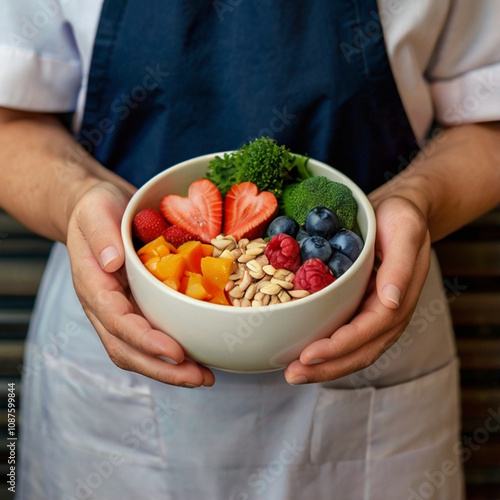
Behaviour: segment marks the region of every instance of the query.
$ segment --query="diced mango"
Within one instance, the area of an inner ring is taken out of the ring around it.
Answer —
[[[224,290],[217,290],[219,291],[215,294],[213,296],[209,301],[211,303],[223,305],[231,305],[228,299]]]
[[[162,257],[167,255],[171,253],[178,253],[175,247],[164,239],[162,235],[154,240],[148,243],[139,249],[137,253],[142,262],[144,263],[152,257],[157,256]]]
[[[178,255],[182,255],[186,262],[186,270],[199,274],[201,274],[201,267],[200,260],[204,257],[202,245],[201,241],[188,241],[177,248]]]
[[[169,254],[156,261],[150,258],[151,265],[146,264],[146,266],[156,278],[164,282],[167,280],[174,280],[168,285],[172,288],[179,289],[180,281],[183,275],[186,266],[184,258],[177,254]]]
[[[212,298],[212,297],[208,292],[203,285],[203,278],[201,274],[195,273],[189,273],[188,278],[185,294],[190,297],[200,300],[208,300]]]
[[[201,261],[201,271],[204,277],[211,281],[216,286],[221,290],[223,290],[228,281],[233,269],[234,259],[219,258],[213,257],[204,257]]]
[[[210,244],[206,244],[202,243],[202,248],[204,257],[205,256],[212,256],[213,254],[213,252],[214,246]]]

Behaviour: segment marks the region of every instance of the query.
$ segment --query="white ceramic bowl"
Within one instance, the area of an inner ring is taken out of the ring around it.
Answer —
[[[321,175],[345,184],[351,189],[358,204],[358,221],[365,244],[361,254],[350,269],[332,284],[320,291],[296,301],[257,308],[241,308],[212,304],[193,299],[171,289],[149,273],[136,254],[132,240],[132,221],[135,214],[145,208],[157,208],[161,199],[168,194],[186,195],[189,184],[196,179],[204,176],[210,160],[222,152],[194,158],[176,165],[157,175],[140,188],[132,198],[124,213],[121,230],[125,247],[126,269],[131,290],[143,314],[154,327],[167,333],[181,345],[189,357],[211,368],[240,373],[255,373],[282,369],[298,357],[303,348],[315,340],[328,336],[351,318],[362,300],[372,269],[374,260],[375,218],[371,205],[362,191],[348,178],[328,165],[311,159],[308,164],[313,174]]]

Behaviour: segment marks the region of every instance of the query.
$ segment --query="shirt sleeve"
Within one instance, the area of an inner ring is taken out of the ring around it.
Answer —
[[[448,16],[426,74],[428,80],[436,118],[443,125],[500,120],[500,29],[500,3],[496,0],[456,0],[450,4]]]
[[[65,18],[59,0],[45,0],[37,2],[30,0],[17,0],[13,2],[0,2],[0,106],[42,112],[63,112],[74,111],[82,81],[81,63],[71,24]]]

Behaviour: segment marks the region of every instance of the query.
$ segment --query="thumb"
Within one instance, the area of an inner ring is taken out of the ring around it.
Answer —
[[[376,284],[378,298],[388,308],[397,309],[402,302],[409,287],[415,279],[422,281],[421,274],[425,276],[428,270],[430,255],[430,239],[424,217],[414,204],[402,198],[390,198],[385,200],[376,208],[377,222],[376,255],[380,262],[380,266],[377,273]],[[426,272],[419,273],[418,279],[415,275],[417,270]]]
[[[102,183],[95,186],[82,197],[75,210],[75,218],[79,229],[94,257],[104,271],[112,273],[118,270],[124,264],[124,248],[121,236],[120,224],[126,206],[131,196],[111,183]]]

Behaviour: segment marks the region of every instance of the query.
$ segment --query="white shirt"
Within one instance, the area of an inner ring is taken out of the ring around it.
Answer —
[[[401,98],[416,137],[422,142],[434,119],[444,125],[500,119],[500,3],[496,0],[378,0],[380,18],[382,23],[388,55]],[[80,122],[84,105],[93,45],[103,0],[4,0],[0,5],[0,105],[33,111],[56,112],[76,111],[74,126],[76,131]],[[381,29],[375,20],[359,28],[355,46],[343,48],[345,58],[349,56],[349,52],[359,50]]]

